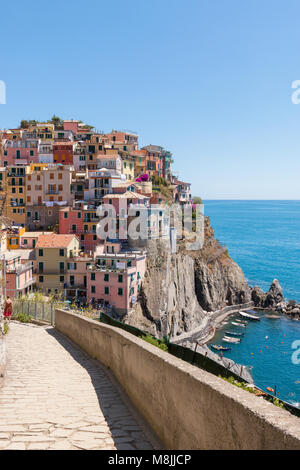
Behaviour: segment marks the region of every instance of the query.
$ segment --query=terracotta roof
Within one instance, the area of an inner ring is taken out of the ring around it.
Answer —
[[[56,234],[52,233],[54,234],[46,235],[44,234],[39,236],[38,241],[36,248],[67,248],[71,242],[74,238],[78,238],[74,235],[64,234]]]
[[[149,197],[145,196],[135,192],[130,191],[126,191],[128,192],[117,194],[105,194],[107,195],[103,196],[103,199],[111,199],[115,198],[120,199],[149,199]]]
[[[174,183],[177,185],[190,185],[190,183],[185,182],[177,180],[174,180]]]

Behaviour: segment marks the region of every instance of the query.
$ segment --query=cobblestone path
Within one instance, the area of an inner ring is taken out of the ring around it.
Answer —
[[[120,395],[103,366],[61,335],[54,328],[12,322],[6,342],[7,354],[7,364],[4,382],[0,390],[0,449],[75,449],[120,449],[127,450],[152,448],[136,419]]]

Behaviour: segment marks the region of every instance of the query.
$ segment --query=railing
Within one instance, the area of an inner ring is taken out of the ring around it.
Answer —
[[[58,308],[59,303],[45,302],[40,302],[25,300],[13,299],[13,316],[20,314],[20,313],[28,315],[36,320],[44,321],[50,324],[54,325],[55,312],[55,308]]]

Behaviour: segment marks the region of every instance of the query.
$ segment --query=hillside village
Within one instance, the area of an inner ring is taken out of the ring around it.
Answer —
[[[135,214],[155,208],[157,217],[148,226],[149,236],[159,236],[162,229],[161,224],[164,203],[192,204],[190,184],[179,180],[172,172],[172,153],[158,145],[149,145],[139,148],[138,135],[132,132],[113,130],[106,134],[78,120],[63,120],[54,116],[49,122],[23,121],[18,129],[0,130],[0,204],[2,228],[1,251],[6,280],[6,294],[13,298],[39,291],[46,295],[61,295],[65,300],[74,301],[79,305],[105,306],[120,314],[126,314],[137,301],[145,273],[147,252],[145,245],[136,243],[122,235],[122,230],[126,230],[131,218],[127,213],[130,208],[138,210]],[[118,218],[115,237],[99,238],[96,231],[100,216],[96,209],[105,203],[113,207]]]

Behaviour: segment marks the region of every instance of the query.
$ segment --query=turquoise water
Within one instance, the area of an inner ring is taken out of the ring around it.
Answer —
[[[261,322],[248,322],[246,328],[238,327],[231,324],[234,318],[227,319],[228,323],[220,330],[209,344],[221,344],[222,346],[231,347],[231,351],[224,352],[223,355],[233,360],[238,363],[252,367],[251,371],[255,384],[262,389],[266,391],[266,387],[277,388],[277,395],[283,400],[298,405],[300,401],[300,365],[293,364],[292,359],[292,355],[296,350],[292,349],[292,345],[295,340],[300,340],[300,323],[283,316],[278,320],[265,318],[263,314],[258,313],[261,318]],[[240,344],[231,344],[221,341],[226,331],[245,332]]]
[[[286,297],[300,301],[300,265],[300,201],[205,201],[205,214],[209,216],[217,238],[228,247],[231,257],[241,266],[250,285],[257,285],[266,290],[275,277],[279,279]],[[300,364],[292,363],[292,355],[295,350],[291,348],[293,342],[300,339],[300,323],[283,316],[278,320],[266,319],[262,313],[260,322],[249,322],[245,329],[233,326],[230,321],[215,337],[211,343],[231,346],[232,350],[223,354],[241,364],[252,366],[252,373],[255,383],[262,389],[276,386],[281,399],[295,404],[300,402]],[[225,331],[246,331],[240,344],[234,345],[221,342]]]
[[[228,247],[231,257],[241,266],[250,285],[257,285],[267,291],[273,279],[278,278],[286,297],[300,301],[300,277],[299,273],[300,251],[300,201],[204,201],[204,214],[209,216],[217,238]]]

